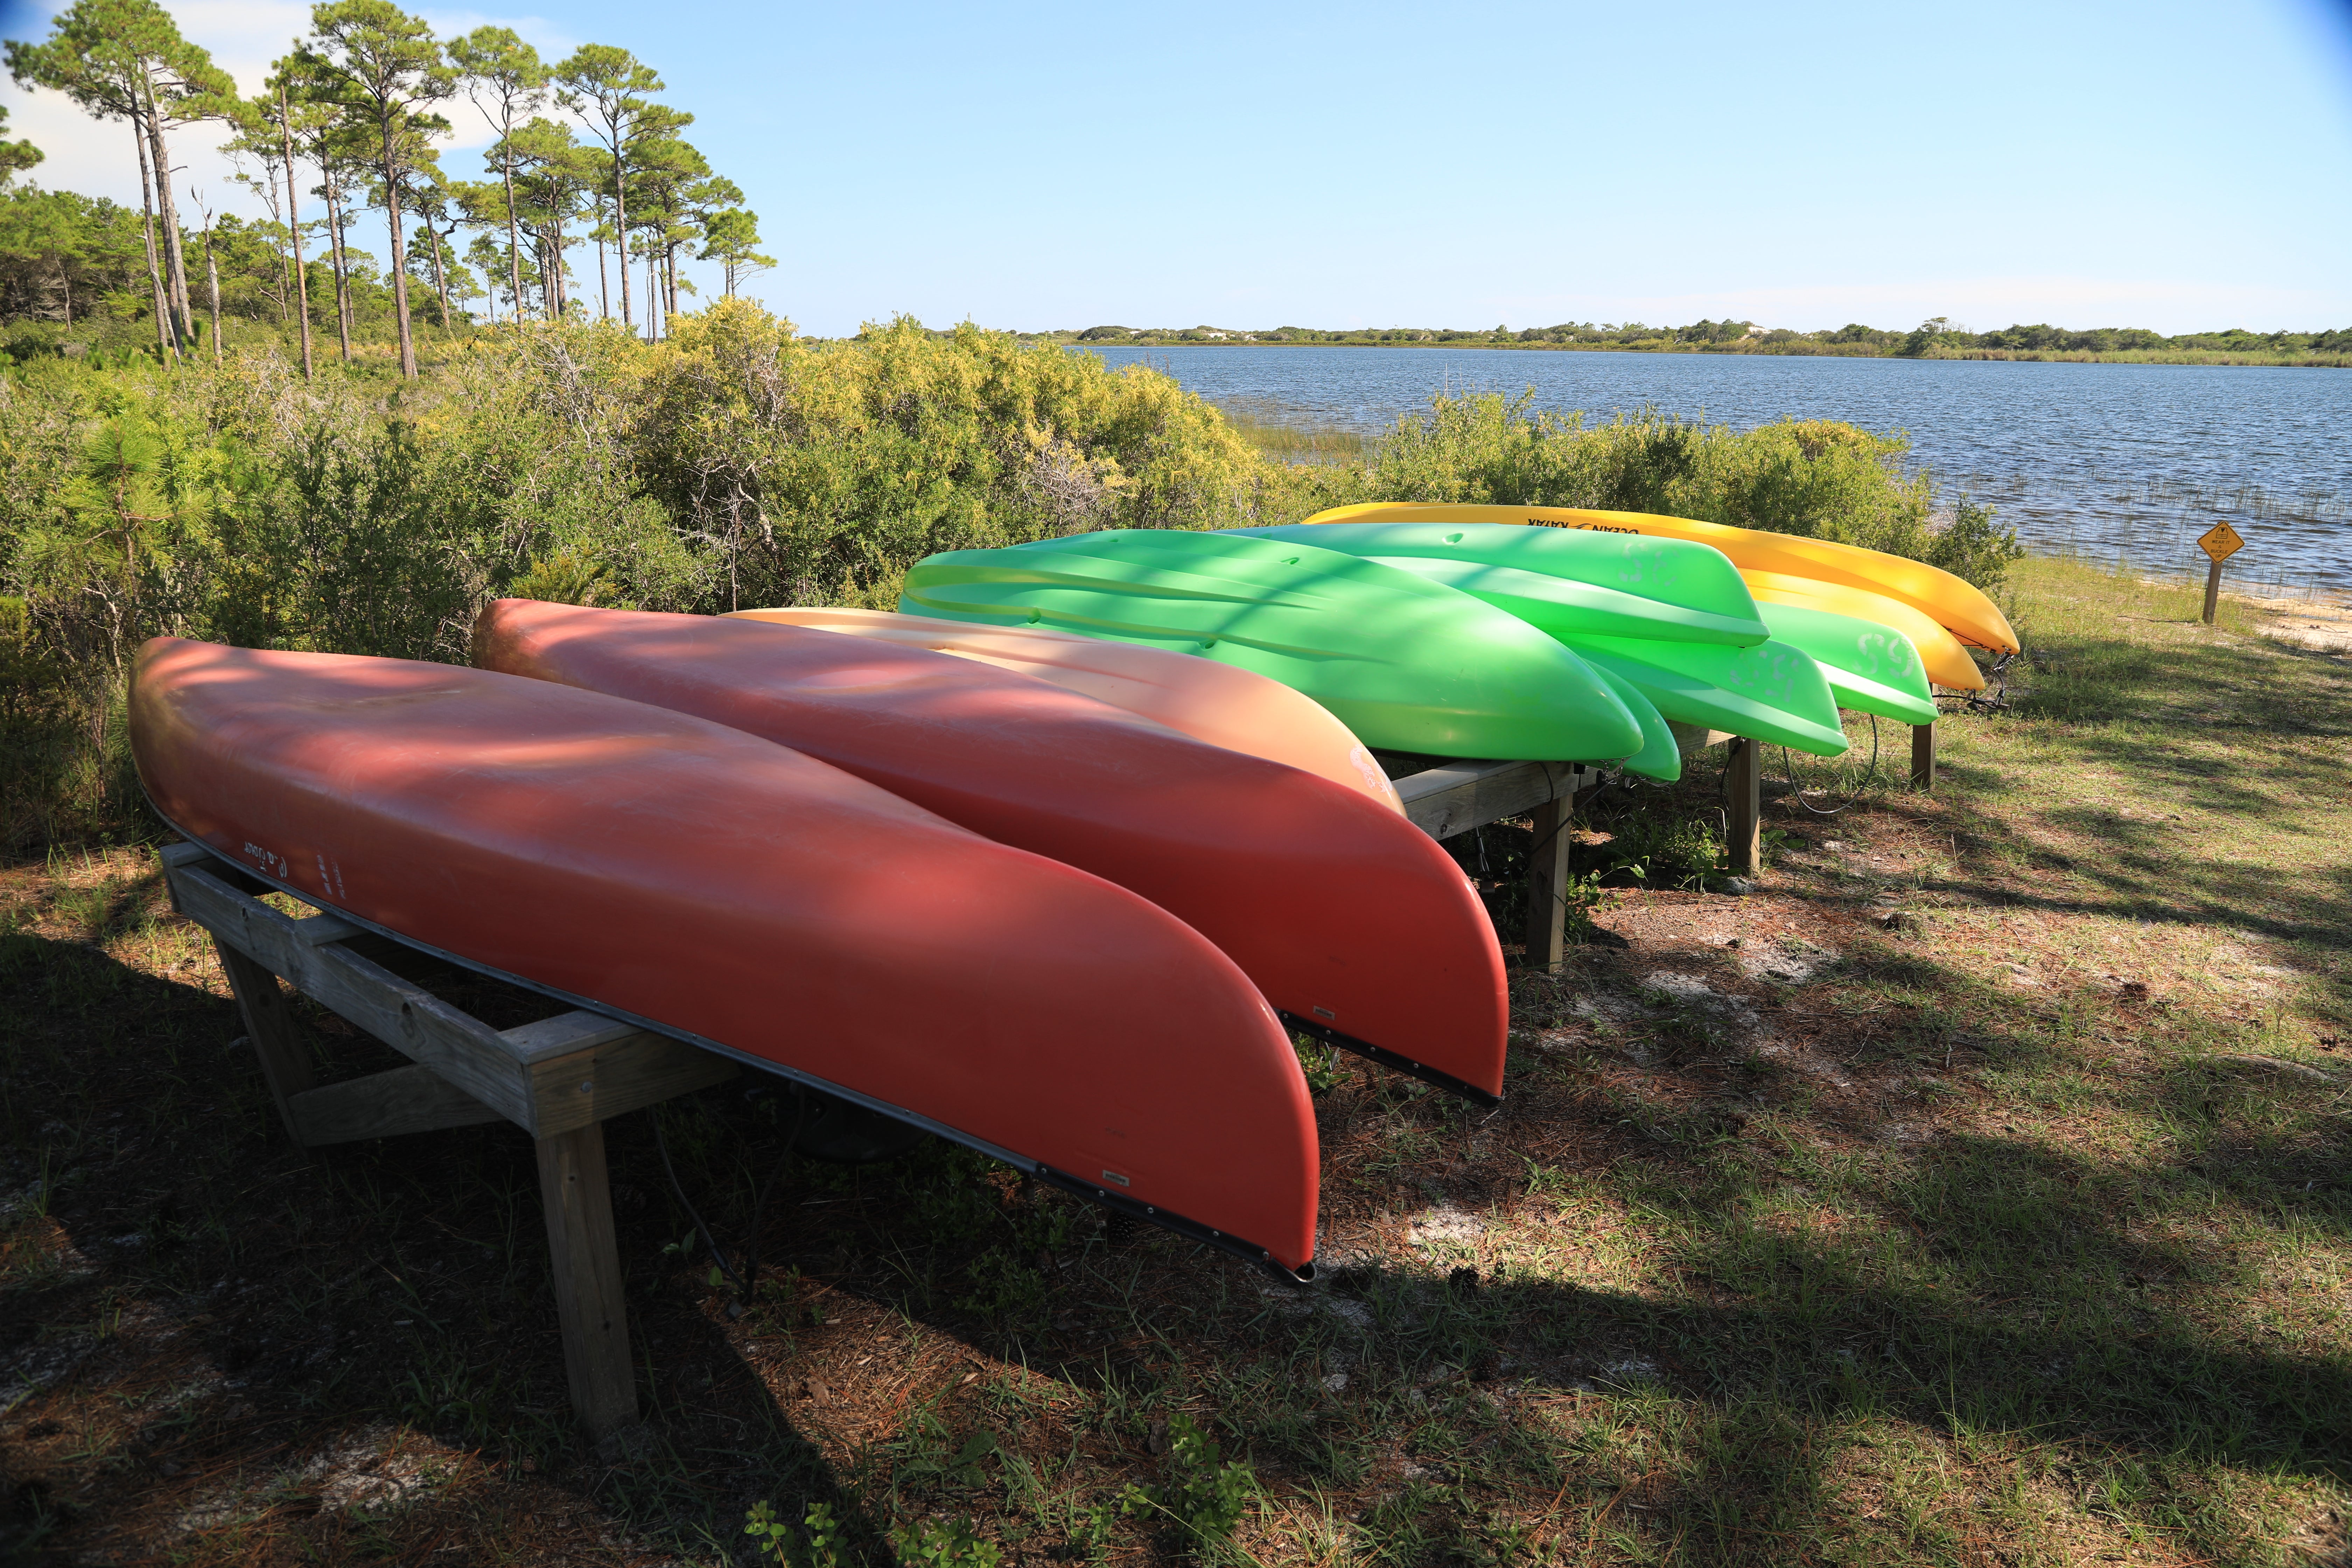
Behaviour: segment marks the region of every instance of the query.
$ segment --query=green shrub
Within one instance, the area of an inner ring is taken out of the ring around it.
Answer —
[[[902,1563],[911,1568],[996,1568],[1003,1560],[1002,1549],[978,1536],[970,1519],[961,1517],[946,1522],[927,1520],[894,1532],[892,1542]]]
[[[892,604],[906,567],[929,552],[1112,526],[1211,527],[1292,519],[1325,495],[1264,459],[1213,409],[1161,374],[968,327],[936,335],[904,319],[845,342],[811,342],[746,300],[724,300],[654,345],[611,325],[551,327],[467,340],[414,386],[331,363],[308,384],[273,350],[163,370],[149,358],[112,366],[47,354],[0,371],[0,715],[10,742],[0,761],[0,840],[11,845],[137,829],[137,794],[122,763],[118,721],[125,670],[141,640],[163,633],[250,646],[460,661],[478,606],[503,592],[624,607],[705,612],[777,603]]]
[[[805,1535],[777,1515],[771,1504],[762,1499],[747,1513],[745,1534],[753,1538],[755,1558],[775,1563],[778,1568],[843,1568],[840,1522],[834,1518],[831,1504],[814,1503],[804,1514]]]
[[[1168,1479],[1163,1486],[1128,1488],[1126,1511],[1171,1521],[1189,1541],[1202,1543],[1228,1538],[1237,1527],[1246,1503],[1258,1488],[1252,1468],[1240,1460],[1223,1461],[1221,1447],[1181,1411],[1169,1417]]]
[[[2022,552],[2012,531],[1997,529],[1989,510],[1963,501],[1940,521],[1931,478],[1906,465],[1910,442],[1900,433],[1878,435],[1830,420],[1782,420],[1741,432],[1647,409],[1592,425],[1581,415],[1531,411],[1532,391],[1515,399],[1494,394],[1433,398],[1429,415],[1401,421],[1381,442],[1364,480],[1367,499],[1556,507],[1650,512],[1830,540],[1930,562],[1989,589]]]

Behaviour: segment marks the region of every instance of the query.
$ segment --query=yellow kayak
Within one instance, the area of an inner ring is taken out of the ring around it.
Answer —
[[[2000,653],[2016,653],[2021,644],[2003,614],[1980,591],[1953,574],[1918,562],[1838,542],[1654,514],[1557,508],[1436,503],[1367,503],[1327,510],[1306,520],[1308,523],[1391,521],[1516,523],[1672,537],[1709,544],[1727,555],[1738,568],[1806,578],[1863,590],[1912,605],[1963,641]]]
[[[1916,647],[1929,680],[1950,690],[1982,689],[1987,681],[1961,643],[1937,621],[1906,602],[1860,589],[1772,572],[1743,571],[1739,573],[1756,601],[1827,612],[1884,625],[1906,636]]]
[[[842,633],[968,658],[1041,679],[1156,721],[1202,742],[1277,762],[1355,790],[1402,814],[1403,806],[1383,771],[1355,734],[1322,706],[1296,690],[1245,669],[1167,650],[1032,627],[1011,627],[856,608],[807,607],[740,610],[731,616]]]

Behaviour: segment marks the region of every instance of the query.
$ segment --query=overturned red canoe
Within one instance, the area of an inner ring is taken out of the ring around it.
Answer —
[[[536,681],[446,666],[153,640],[142,652],[131,698],[131,745],[155,807],[181,831],[299,896],[483,969],[692,1038],[864,1102],[909,1114],[940,1131],[1231,1250],[1297,1270],[1312,1254],[1318,1152],[1312,1110],[1286,1033],[1241,971],[1201,935],[1143,899],[1081,870],[984,838],[819,761],[690,715]]]
[[[688,712],[803,751],[985,836],[1087,869],[1152,900],[1224,950],[1298,1028],[1488,1102],[1500,1092],[1507,1010],[1502,958],[1486,915],[1458,868],[1432,839],[1370,797],[1295,768],[1203,743],[1055,684],[929,650],[782,625],[502,600],[485,609],[474,631],[475,663]]]

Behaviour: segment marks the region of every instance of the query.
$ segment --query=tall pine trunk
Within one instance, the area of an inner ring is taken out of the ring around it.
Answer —
[[[177,349],[170,317],[171,311],[157,256],[153,203],[147,142],[139,110],[134,109],[131,116],[135,147],[138,152],[142,187],[143,231],[162,359],[167,364],[176,362]]]
[[[383,172],[393,286],[402,374],[404,379],[415,380],[417,373],[406,286],[404,235],[402,223],[398,166],[394,146],[392,121],[387,117],[380,122],[382,167]]]
[[[454,324],[449,300],[446,269],[444,266],[440,237],[428,212],[423,218],[430,244],[435,273],[436,290],[438,297],[441,314],[441,324],[446,336],[454,333]]]
[[[196,335],[192,299],[187,281],[183,237],[170,180],[171,167],[151,72],[142,72],[147,101],[146,127],[152,153],[159,211],[163,238],[163,257],[175,319],[175,330],[184,344],[193,347]]]
[[[515,311],[515,325],[520,332],[522,323],[522,286],[520,267],[520,225],[517,217],[513,177],[513,159],[510,144],[512,132],[511,110],[508,109],[507,142],[501,144],[507,148],[502,161],[509,243],[511,298]]]
[[[280,308],[281,328],[289,321],[293,279],[287,254],[281,249],[280,287],[273,297]],[[278,200],[278,169],[274,162],[265,159],[262,165],[269,184],[268,209],[275,221],[280,213]]]
[[[626,216],[624,164],[620,150],[620,139],[616,129],[614,161],[614,240],[616,255],[616,268],[619,278],[622,318],[625,328],[632,326],[631,300],[626,242]]]
[[[204,233],[204,244],[209,286],[213,357],[216,366],[222,362],[220,292],[216,262],[213,247],[208,217]]]
[[[281,87],[280,99],[282,148],[287,179],[287,217],[300,328],[303,370],[306,383],[313,379],[312,330],[307,295],[307,277],[301,256],[294,156],[290,131],[290,109],[286,90]]]
[[[560,226],[540,234],[542,281],[541,289],[543,305],[549,321],[561,321],[568,315],[568,294],[563,283],[561,260],[562,229]]]
[[[322,156],[320,166],[324,177],[323,189],[329,210],[329,234],[337,295],[337,316],[341,354],[347,365],[352,361],[352,331],[353,324],[336,174],[331,161]]]

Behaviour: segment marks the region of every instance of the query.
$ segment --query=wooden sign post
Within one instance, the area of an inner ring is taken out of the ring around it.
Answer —
[[[2226,521],[2218,523],[2198,539],[2198,545],[2211,558],[2202,613],[2202,622],[2210,626],[2215,622],[2223,562],[2243,547],[2244,542]]]

